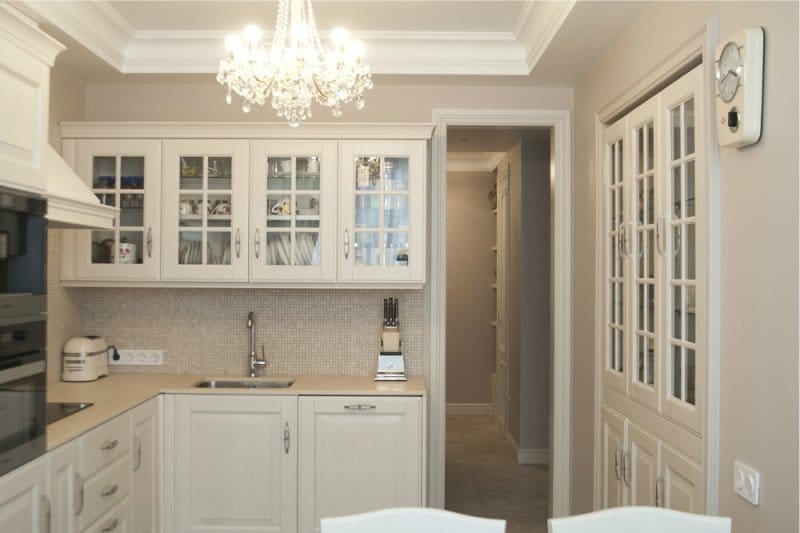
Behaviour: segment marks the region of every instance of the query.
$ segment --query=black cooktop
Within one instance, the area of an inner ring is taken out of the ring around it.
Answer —
[[[46,410],[46,418],[47,424],[50,424],[93,405],[93,403],[47,403]]]

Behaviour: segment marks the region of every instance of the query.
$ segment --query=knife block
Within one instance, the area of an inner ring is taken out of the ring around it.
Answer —
[[[401,345],[398,327],[387,327],[384,328],[382,335],[382,347],[378,357],[378,364],[375,379],[377,381],[406,381],[407,379],[405,372],[404,359],[400,347]]]

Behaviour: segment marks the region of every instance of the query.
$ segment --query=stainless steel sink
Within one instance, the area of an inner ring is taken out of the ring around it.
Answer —
[[[271,379],[269,380],[212,380],[202,381],[194,385],[194,387],[201,388],[251,388],[255,389],[266,388],[290,388],[296,379]]]

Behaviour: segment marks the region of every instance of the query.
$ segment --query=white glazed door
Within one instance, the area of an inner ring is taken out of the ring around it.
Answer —
[[[336,201],[337,196],[336,163],[336,143],[317,141],[260,141],[251,143],[250,225],[250,279],[254,281],[336,281]]]
[[[68,279],[108,281],[158,280],[160,272],[161,158],[160,142],[151,140],[80,140],[64,142],[65,157],[84,181],[93,191],[102,204],[117,207],[120,211],[114,222],[114,228],[109,230],[72,230],[65,232],[64,247],[72,252],[65,251],[65,260],[72,259],[63,269]]]
[[[423,141],[375,141],[371,142],[340,142],[340,201],[338,246],[339,274],[341,281],[423,283],[425,276],[425,245],[426,147]]]
[[[319,518],[351,514],[392,507],[415,507],[423,505],[422,436],[422,400],[418,397],[312,397],[300,397],[300,429],[301,435],[299,465],[299,531],[303,533],[319,532]]]
[[[604,406],[601,411],[601,505],[602,509],[622,506],[625,502],[624,468],[623,464],[625,452],[625,422],[623,417]]]
[[[662,402],[664,415],[696,431],[701,431],[703,396],[700,386],[705,382],[706,341],[705,336],[707,317],[704,294],[704,277],[706,241],[705,214],[702,209],[705,203],[696,201],[696,197],[705,198],[706,183],[703,139],[704,115],[702,94],[702,69],[698,67],[663,91],[661,99],[662,129],[666,143],[663,186],[665,201],[663,207],[665,216],[666,298],[664,376],[666,376]]]
[[[628,422],[628,443],[625,458],[625,482],[629,490],[629,496],[626,503],[633,506],[653,506],[657,505],[656,496],[656,479],[658,475],[659,444],[658,440],[635,424]]]
[[[19,532],[46,533],[50,528],[51,517],[49,500],[46,495],[47,489],[47,466],[45,458],[40,458],[0,477],[0,532]]]
[[[139,406],[133,411],[132,422],[131,467],[132,471],[131,478],[132,482],[130,503],[131,511],[130,515],[132,530],[137,533],[154,533],[158,531],[158,526],[160,503],[160,460],[161,425],[160,421],[159,396]]]
[[[78,521],[77,517],[81,515],[83,509],[82,494],[84,481],[80,471],[79,443],[74,440],[53,450],[47,454],[49,473],[49,490],[51,509],[51,533],[74,533],[79,531]]]
[[[163,213],[163,280],[222,281],[248,281],[248,227],[249,145],[246,141],[184,140],[163,141],[164,192]]]
[[[173,521],[169,530],[197,533],[241,532],[290,533],[296,531],[297,510],[297,398],[285,396],[241,395],[235,396],[209,395],[174,395],[173,453],[170,457],[174,490],[172,497]]]

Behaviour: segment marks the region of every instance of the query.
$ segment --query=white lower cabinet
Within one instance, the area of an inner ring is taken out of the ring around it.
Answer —
[[[165,444],[165,464],[171,467],[165,471],[166,502],[164,512],[173,515],[165,519],[164,531],[182,532],[275,532],[290,533],[296,530],[297,396],[225,395],[174,395],[165,397],[165,423],[169,430]]]
[[[161,463],[160,458],[161,428],[160,407],[161,395],[133,409],[132,415],[131,476],[131,492],[130,505],[131,530],[137,533],[153,533],[159,531],[160,489],[160,481]]]
[[[658,506],[691,513],[702,513],[704,508],[701,487],[701,470],[697,463],[646,431],[634,422],[604,405],[601,415],[601,507],[606,508],[625,505],[638,506]]]
[[[319,531],[319,518],[363,512],[387,507],[416,506],[424,505],[423,484],[423,458],[422,399],[418,397],[321,397],[307,396],[299,399],[300,422],[298,507],[300,533]]]
[[[74,533],[79,531],[78,515],[82,512],[84,505],[82,490],[83,484],[83,478],[81,474],[80,463],[79,443],[74,440],[64,445],[59,447],[47,454],[49,469],[49,486],[48,491],[51,509],[51,533]]]
[[[22,532],[45,533],[49,530],[50,516],[50,506],[47,494],[47,466],[46,457],[41,457],[5,475],[0,478],[0,532]]]

